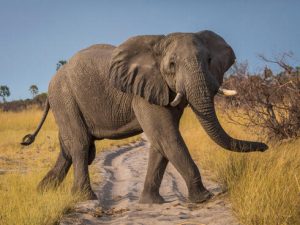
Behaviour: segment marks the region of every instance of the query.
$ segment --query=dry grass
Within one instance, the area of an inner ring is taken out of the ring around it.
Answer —
[[[215,173],[216,179],[222,182],[223,186],[228,190],[229,196],[235,213],[243,225],[293,225],[300,224],[300,188],[299,184],[300,178],[300,140],[293,142],[275,146],[271,146],[267,152],[263,153],[254,153],[244,154],[232,153],[224,150],[211,141],[203,130],[192,112],[188,109],[185,113],[182,120],[181,127],[183,135],[192,154],[200,164],[200,168],[208,168]],[[243,128],[227,123],[221,116],[221,121],[226,131],[235,137],[253,140],[257,140],[260,133],[250,135],[250,133]]]
[[[23,136],[34,131],[42,115],[42,111],[33,108],[22,112],[0,112],[0,225],[28,224],[32,225],[39,224],[52,224],[59,220],[62,214],[73,206],[82,196],[75,196],[70,194],[70,189],[72,182],[72,171],[70,171],[68,176],[61,188],[56,191],[52,191],[42,194],[36,192],[36,187],[38,183],[46,173],[53,165],[59,152],[58,131],[52,114],[50,113],[34,144],[24,147],[19,144]],[[96,143],[97,151],[106,149],[113,145],[121,145],[138,139],[138,137],[131,138],[118,141],[112,141],[106,140]],[[91,168],[92,179],[93,181],[93,168]]]
[[[255,153],[245,154],[231,153],[220,148],[208,138],[191,111],[187,109],[182,119],[181,128],[184,137],[193,156],[199,163],[201,168],[208,168],[215,173],[215,179],[220,180],[228,192],[233,208],[241,223],[247,225],[273,225],[278,224],[291,225],[300,224],[300,153],[299,149],[300,141],[271,147],[266,153]],[[50,191],[42,195],[36,192],[36,186],[38,182],[54,162],[58,154],[59,149],[57,135],[57,129],[51,112],[34,144],[28,147],[22,147],[18,144],[24,135],[33,131],[41,118],[42,112],[34,108],[20,113],[6,112],[0,112],[0,169],[10,172],[0,176],[0,224],[52,224],[59,220],[62,214],[73,206],[83,196],[71,196],[69,192],[73,177],[68,176],[62,187],[55,191]],[[234,137],[256,140],[259,135],[252,135],[236,125],[229,124],[222,120],[225,129]],[[118,141],[101,141],[96,144],[98,152],[112,145],[122,145],[138,138]]]
[[[1,176],[0,189],[0,223],[3,225],[30,225],[55,224],[60,219],[63,214],[73,207],[76,202],[84,197],[79,195],[73,196],[70,192],[70,178],[57,190],[48,191],[42,194],[38,194],[36,191],[36,185],[40,180],[46,171],[44,169],[43,172],[32,172],[25,174],[20,174],[14,173]]]

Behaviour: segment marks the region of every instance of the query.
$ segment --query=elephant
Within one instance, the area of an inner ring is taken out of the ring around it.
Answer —
[[[227,134],[220,124],[215,111],[214,98],[217,94],[230,95],[236,94],[234,90],[226,90],[221,87],[224,74],[235,61],[235,55],[233,50],[222,37],[212,31],[206,30],[200,32],[190,33],[172,33],[165,35],[142,35],[132,37],[117,47],[106,44],[99,44],[93,45],[76,53],[65,65],[61,67],[50,81],[44,115],[35,132],[24,137],[21,144],[28,145],[34,141],[46,118],[50,107],[58,127],[59,139],[61,151],[53,168],[47,173],[38,186],[39,190],[45,190],[49,187],[57,187],[64,179],[72,163],[74,168],[74,180],[72,188],[72,192],[85,192],[88,199],[97,199],[96,195],[91,188],[88,167],[93,161],[95,157],[95,140],[110,139],[114,140],[130,137],[144,132],[150,143],[148,165],[143,189],[139,201],[141,203],[163,203],[164,199],[159,192],[163,176],[169,161],[173,164],[185,181],[188,191],[188,200],[194,203],[200,203],[212,198],[212,193],[204,187],[199,170],[191,156],[179,130],[179,122],[185,108],[189,105],[207,134],[215,143],[228,150],[238,152],[264,151],[268,149],[267,145],[263,143],[236,139]]]

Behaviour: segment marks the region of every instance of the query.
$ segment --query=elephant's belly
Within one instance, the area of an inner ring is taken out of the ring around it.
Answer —
[[[142,133],[143,131],[138,122],[136,118],[128,123],[118,127],[110,128],[106,128],[99,126],[95,127],[91,129],[91,133],[95,139],[99,139],[97,140],[104,139],[121,139],[129,137]]]
[[[91,134],[97,139],[119,139],[128,137],[133,136],[142,132],[140,125],[136,118],[131,106],[132,97],[127,95],[120,92],[116,93],[110,89],[110,92],[104,92],[104,95],[100,96],[96,99],[90,98],[89,104],[84,105],[83,109],[89,109],[87,110],[82,110],[82,113],[85,118],[86,123]]]

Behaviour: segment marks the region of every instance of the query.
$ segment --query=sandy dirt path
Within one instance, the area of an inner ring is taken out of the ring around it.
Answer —
[[[202,171],[203,179],[205,185],[209,190],[215,194],[214,198],[208,202],[200,204],[187,203],[187,190],[183,179],[170,163],[165,173],[160,191],[161,194],[167,202],[160,205],[155,204],[149,205],[139,204],[138,201],[142,189],[147,167],[148,151],[148,145],[144,140],[133,144],[117,148],[111,151],[106,151],[96,157],[95,161],[96,173],[100,174],[102,182],[93,182],[93,189],[98,196],[99,201],[87,201],[78,204],[73,212],[66,215],[60,222],[61,225],[80,224],[92,225],[101,224],[168,224],[203,225],[234,225],[238,224],[231,211],[230,206],[217,183],[210,180],[208,174]]]

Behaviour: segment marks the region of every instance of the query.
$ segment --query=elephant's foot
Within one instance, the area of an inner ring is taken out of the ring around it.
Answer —
[[[139,203],[144,204],[161,204],[165,202],[165,201],[162,196],[158,193],[157,192],[153,193],[148,193],[150,192],[146,193],[144,191],[140,197],[139,202]]]
[[[84,188],[79,188],[73,187],[71,191],[72,193],[76,195],[77,194],[82,195],[83,199],[86,200],[97,200],[98,198],[97,196],[90,187]]]
[[[59,180],[58,180],[56,175],[50,171],[40,182],[37,187],[38,192],[42,192],[46,191],[50,189],[54,189],[58,187],[60,183]]]
[[[188,199],[189,197],[190,202],[195,203],[202,203],[212,198],[213,196],[213,194],[209,191],[205,189],[206,190],[201,191],[197,191],[197,192],[190,193]]]
[[[98,198],[96,194],[91,190],[87,193],[85,193],[85,199],[88,200],[97,200]]]

